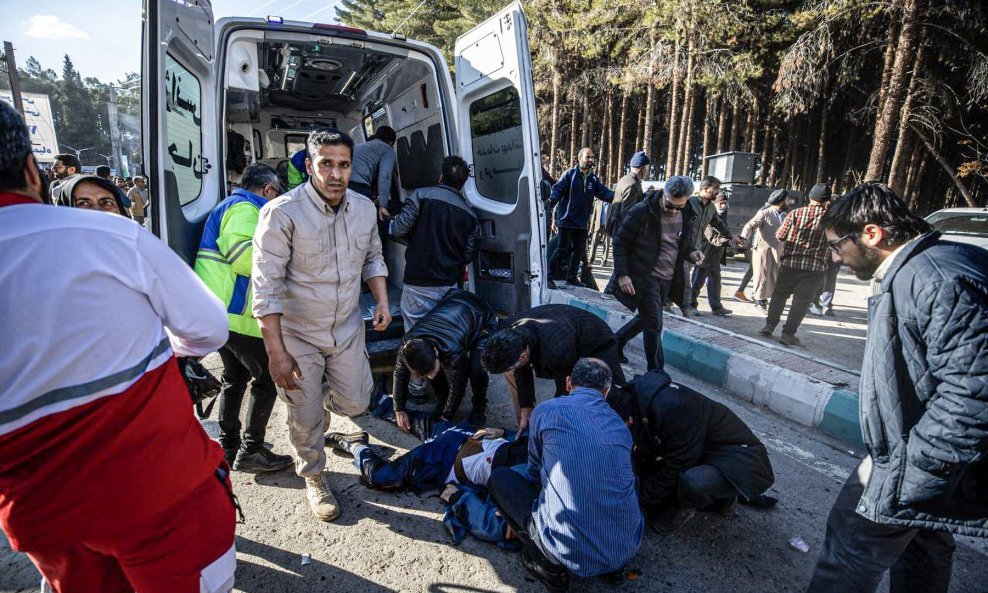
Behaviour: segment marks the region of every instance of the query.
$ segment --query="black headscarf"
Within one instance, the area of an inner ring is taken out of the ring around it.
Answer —
[[[63,203],[71,207],[75,207],[73,194],[78,185],[83,182],[91,182],[111,192],[114,196],[121,215],[129,219],[131,217],[124,203],[122,194],[119,188],[111,181],[95,175],[77,175],[71,177],[64,182],[61,187],[61,194]]]

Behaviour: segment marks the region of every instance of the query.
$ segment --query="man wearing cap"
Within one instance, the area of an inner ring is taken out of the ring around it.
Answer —
[[[762,335],[771,336],[780,320],[784,308],[790,296],[794,298],[779,342],[789,346],[801,345],[795,334],[816,294],[827,268],[827,246],[825,236],[820,224],[831,196],[830,186],[819,182],[809,191],[809,205],[797,209],[787,215],[776,234],[779,241],[784,242],[777,281],[770,302],[765,326],[759,331]]]
[[[629,172],[619,180],[615,188],[615,197],[608,211],[605,226],[606,233],[613,239],[619,229],[623,219],[623,214],[628,212],[633,206],[641,202],[643,198],[642,180],[648,177],[650,169],[650,160],[644,151],[638,151],[631,158]],[[612,296],[617,286],[617,276],[612,273],[604,293]],[[592,248],[591,253],[596,251]]]
[[[629,172],[620,179],[615,187],[614,194],[614,200],[608,214],[606,225],[606,229],[609,235],[613,236],[617,231],[622,220],[622,212],[626,212],[643,199],[642,180],[647,179],[650,169],[650,160],[644,151],[638,151],[631,158]]]
[[[559,244],[549,264],[550,272],[550,281],[555,280],[564,261],[568,260],[566,284],[570,286],[584,286],[578,280],[580,260],[585,257],[588,227],[594,197],[608,203],[614,199],[614,192],[608,189],[592,171],[595,165],[591,148],[585,147],[579,151],[578,166],[566,171],[552,188],[550,204],[556,206],[556,224],[559,230]],[[549,288],[555,287],[553,282]]]

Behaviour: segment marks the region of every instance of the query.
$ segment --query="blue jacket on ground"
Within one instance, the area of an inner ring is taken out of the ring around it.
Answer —
[[[576,229],[587,229],[593,207],[593,199],[596,198],[606,202],[612,202],[615,193],[606,187],[594,173],[583,174],[579,167],[574,167],[564,173],[552,187],[550,205],[556,206],[556,223],[559,228]]]

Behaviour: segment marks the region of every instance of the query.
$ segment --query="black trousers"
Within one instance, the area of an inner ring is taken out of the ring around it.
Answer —
[[[559,239],[557,248],[553,255],[552,260],[549,264],[550,271],[554,279],[558,280],[561,272],[561,266],[563,262],[567,262],[566,280],[575,283],[579,283],[578,277],[580,261],[585,258],[588,233],[587,229],[559,228]]]
[[[557,565],[559,564],[544,552],[534,520],[532,510],[540,492],[540,486],[526,477],[507,467],[501,467],[493,470],[487,486],[494,502],[502,512],[505,519],[511,527],[518,535],[522,545],[541,556],[549,563]]]
[[[842,264],[829,261],[828,266],[820,285],[818,295],[814,301],[816,305],[826,309],[832,308],[835,294],[838,275]]]
[[[750,263],[748,269],[745,273],[737,290],[743,293],[752,279],[753,279],[753,265]]]
[[[711,465],[699,465],[684,471],[680,475],[677,497],[679,505],[684,508],[702,509],[718,501],[735,497],[739,493],[736,489],[717,468]]]
[[[489,377],[482,365],[482,347],[478,346],[470,352],[469,365],[469,382],[472,393],[472,409],[486,409]],[[444,372],[439,372],[431,382],[438,401],[437,412],[443,412],[450,393],[449,382]]]
[[[845,483],[828,517],[825,540],[807,591],[811,593],[875,593],[885,572],[890,570],[890,593],[948,593],[955,543],[949,533],[875,523],[857,514],[856,509],[871,471],[871,461],[868,457],[858,466]]]
[[[661,335],[663,324],[663,305],[669,294],[671,281],[650,276],[643,279],[635,279],[636,289],[642,289],[646,293],[639,304],[637,314],[622,327],[616,333],[619,348],[623,350],[627,343],[643,331],[643,343],[648,371],[657,370],[664,370],[664,356],[661,344]],[[619,286],[614,290],[620,290]]]
[[[241,431],[240,412],[248,383],[252,377],[251,395],[247,410],[247,427],[242,438],[242,448],[249,453],[263,447],[267,424],[273,409],[277,392],[268,370],[268,359],[262,338],[230,332],[228,341],[219,352],[224,368],[222,375],[222,390],[219,397],[219,413],[220,443],[225,451],[235,451],[241,447]]]
[[[825,272],[818,272],[798,269],[782,266],[779,271],[775,287],[770,301],[767,318],[766,325],[774,329],[778,324],[789,297],[793,296],[793,301],[782,332],[793,337],[798,329],[816,295]]]

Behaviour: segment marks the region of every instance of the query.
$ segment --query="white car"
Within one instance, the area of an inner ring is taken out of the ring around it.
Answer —
[[[971,244],[988,249],[988,207],[984,208],[950,208],[940,210],[929,215],[925,218],[935,229],[943,234],[944,238],[954,241]]]

